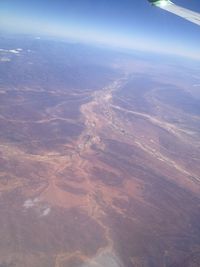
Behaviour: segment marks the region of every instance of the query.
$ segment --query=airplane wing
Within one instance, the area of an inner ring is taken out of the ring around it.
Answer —
[[[168,0],[147,0],[153,5],[160,8],[172,13],[181,17],[187,20],[200,26],[200,13],[195,12],[177,5],[172,2]]]

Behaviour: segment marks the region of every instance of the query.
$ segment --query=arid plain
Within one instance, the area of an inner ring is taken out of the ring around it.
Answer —
[[[11,38],[1,38],[0,57],[0,231],[0,267],[200,267],[200,133],[200,67],[196,62],[184,65],[184,60],[177,61],[159,56],[139,53],[129,54],[90,46],[29,37]]]

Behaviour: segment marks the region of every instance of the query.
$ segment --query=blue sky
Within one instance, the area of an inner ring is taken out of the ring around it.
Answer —
[[[1,0],[0,5],[0,32],[6,32],[23,33],[39,35],[50,35],[65,38],[69,38],[86,42],[93,42],[116,46],[124,48],[177,54],[200,58],[200,27],[184,20],[174,15],[153,7],[145,0],[65,0]],[[200,5],[199,0],[175,0],[174,2],[191,9],[200,12]]]

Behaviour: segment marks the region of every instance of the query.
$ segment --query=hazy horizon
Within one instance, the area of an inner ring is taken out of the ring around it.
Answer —
[[[200,48],[198,44],[200,40],[199,27],[164,11],[154,8],[145,0],[139,2],[127,0],[125,1],[115,1],[115,3],[108,3],[105,1],[97,2],[89,0],[82,2],[79,0],[73,3],[69,1],[57,1],[53,3],[46,0],[38,1],[29,1],[17,0],[14,2],[9,0],[5,1],[0,2],[0,33],[4,34],[6,33],[23,34],[42,35],[75,40],[81,42],[92,43],[111,46],[126,49],[154,52],[188,57],[199,60],[200,58]],[[176,1],[176,3],[197,11],[200,9],[196,0],[191,1],[183,0],[181,1]]]

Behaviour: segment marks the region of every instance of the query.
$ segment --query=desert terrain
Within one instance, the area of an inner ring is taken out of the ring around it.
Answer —
[[[155,55],[145,58],[140,55],[130,55],[77,44],[30,38],[25,39],[1,38],[0,61],[0,241],[0,267],[174,267],[200,267],[200,133],[200,95],[198,90],[200,83],[198,64],[185,66],[180,63],[171,64],[169,59],[154,60]]]

